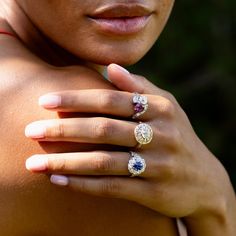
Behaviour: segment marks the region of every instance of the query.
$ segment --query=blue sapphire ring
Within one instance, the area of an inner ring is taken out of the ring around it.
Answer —
[[[141,156],[134,152],[131,151],[129,152],[131,157],[130,158],[129,162],[128,163],[128,169],[131,175],[130,177],[134,177],[139,175],[145,171],[146,165],[145,161]]]

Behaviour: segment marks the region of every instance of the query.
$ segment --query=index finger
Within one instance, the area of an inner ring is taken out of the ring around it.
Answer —
[[[163,96],[165,97],[168,92],[158,87],[144,77],[139,75],[132,74],[122,67],[116,64],[110,64],[107,68],[107,72],[109,79],[115,86],[121,90],[126,91],[133,92],[137,92],[143,94],[150,94]]]
[[[47,94],[39,98],[39,104],[45,108],[55,110],[61,112],[70,112],[93,113],[104,114],[116,116],[120,117],[131,118],[137,111],[134,103],[133,105],[133,100],[134,94],[129,92],[109,90],[103,89],[93,89],[89,90],[75,90],[63,91]],[[145,121],[153,119],[157,117],[166,117],[172,110],[172,103],[167,99],[161,96],[147,95],[142,95],[147,97],[148,103],[148,107],[146,112],[139,117],[139,120]]]

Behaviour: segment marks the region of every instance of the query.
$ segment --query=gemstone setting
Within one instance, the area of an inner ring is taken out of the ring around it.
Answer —
[[[136,140],[140,145],[147,144],[151,142],[153,137],[153,132],[151,126],[145,123],[143,123],[139,122],[141,123],[137,125],[134,131],[134,133]]]
[[[144,172],[146,167],[146,165],[145,161],[141,156],[136,153],[131,151],[130,153],[131,157],[128,164],[128,169],[131,174],[131,177],[137,176]]]
[[[133,116],[131,117],[134,119],[138,118],[140,116],[146,112],[148,108],[148,100],[146,96],[141,95],[137,93],[134,93],[133,99],[134,111],[135,112]]]

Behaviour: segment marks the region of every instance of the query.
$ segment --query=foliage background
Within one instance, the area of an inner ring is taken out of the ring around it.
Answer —
[[[236,81],[235,77],[236,67],[236,52],[235,48],[236,32],[235,24],[236,18],[236,0],[208,0],[201,2],[198,0],[177,0],[171,17],[164,31],[156,44],[150,52],[140,62],[130,69],[134,72],[144,75],[160,87],[173,93],[186,112],[197,134],[206,145],[221,161],[228,171],[236,190],[236,135]]]

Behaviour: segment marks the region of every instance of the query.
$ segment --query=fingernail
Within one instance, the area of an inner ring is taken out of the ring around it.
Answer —
[[[45,171],[47,168],[48,159],[45,157],[41,155],[42,156],[38,155],[35,155],[27,159],[25,165],[27,170],[34,171]]]
[[[44,95],[40,97],[38,103],[41,106],[47,108],[55,108],[61,105],[61,96],[55,95]]]
[[[124,68],[116,64],[111,64],[111,65],[123,73],[127,75],[130,75],[130,72]]]
[[[50,179],[51,183],[62,186],[67,186],[69,184],[69,180],[68,177],[61,175],[51,175]]]
[[[46,133],[46,128],[42,123],[41,125],[38,121],[38,123],[34,122],[36,123],[32,123],[26,126],[25,131],[25,136],[31,138],[44,138]]]

